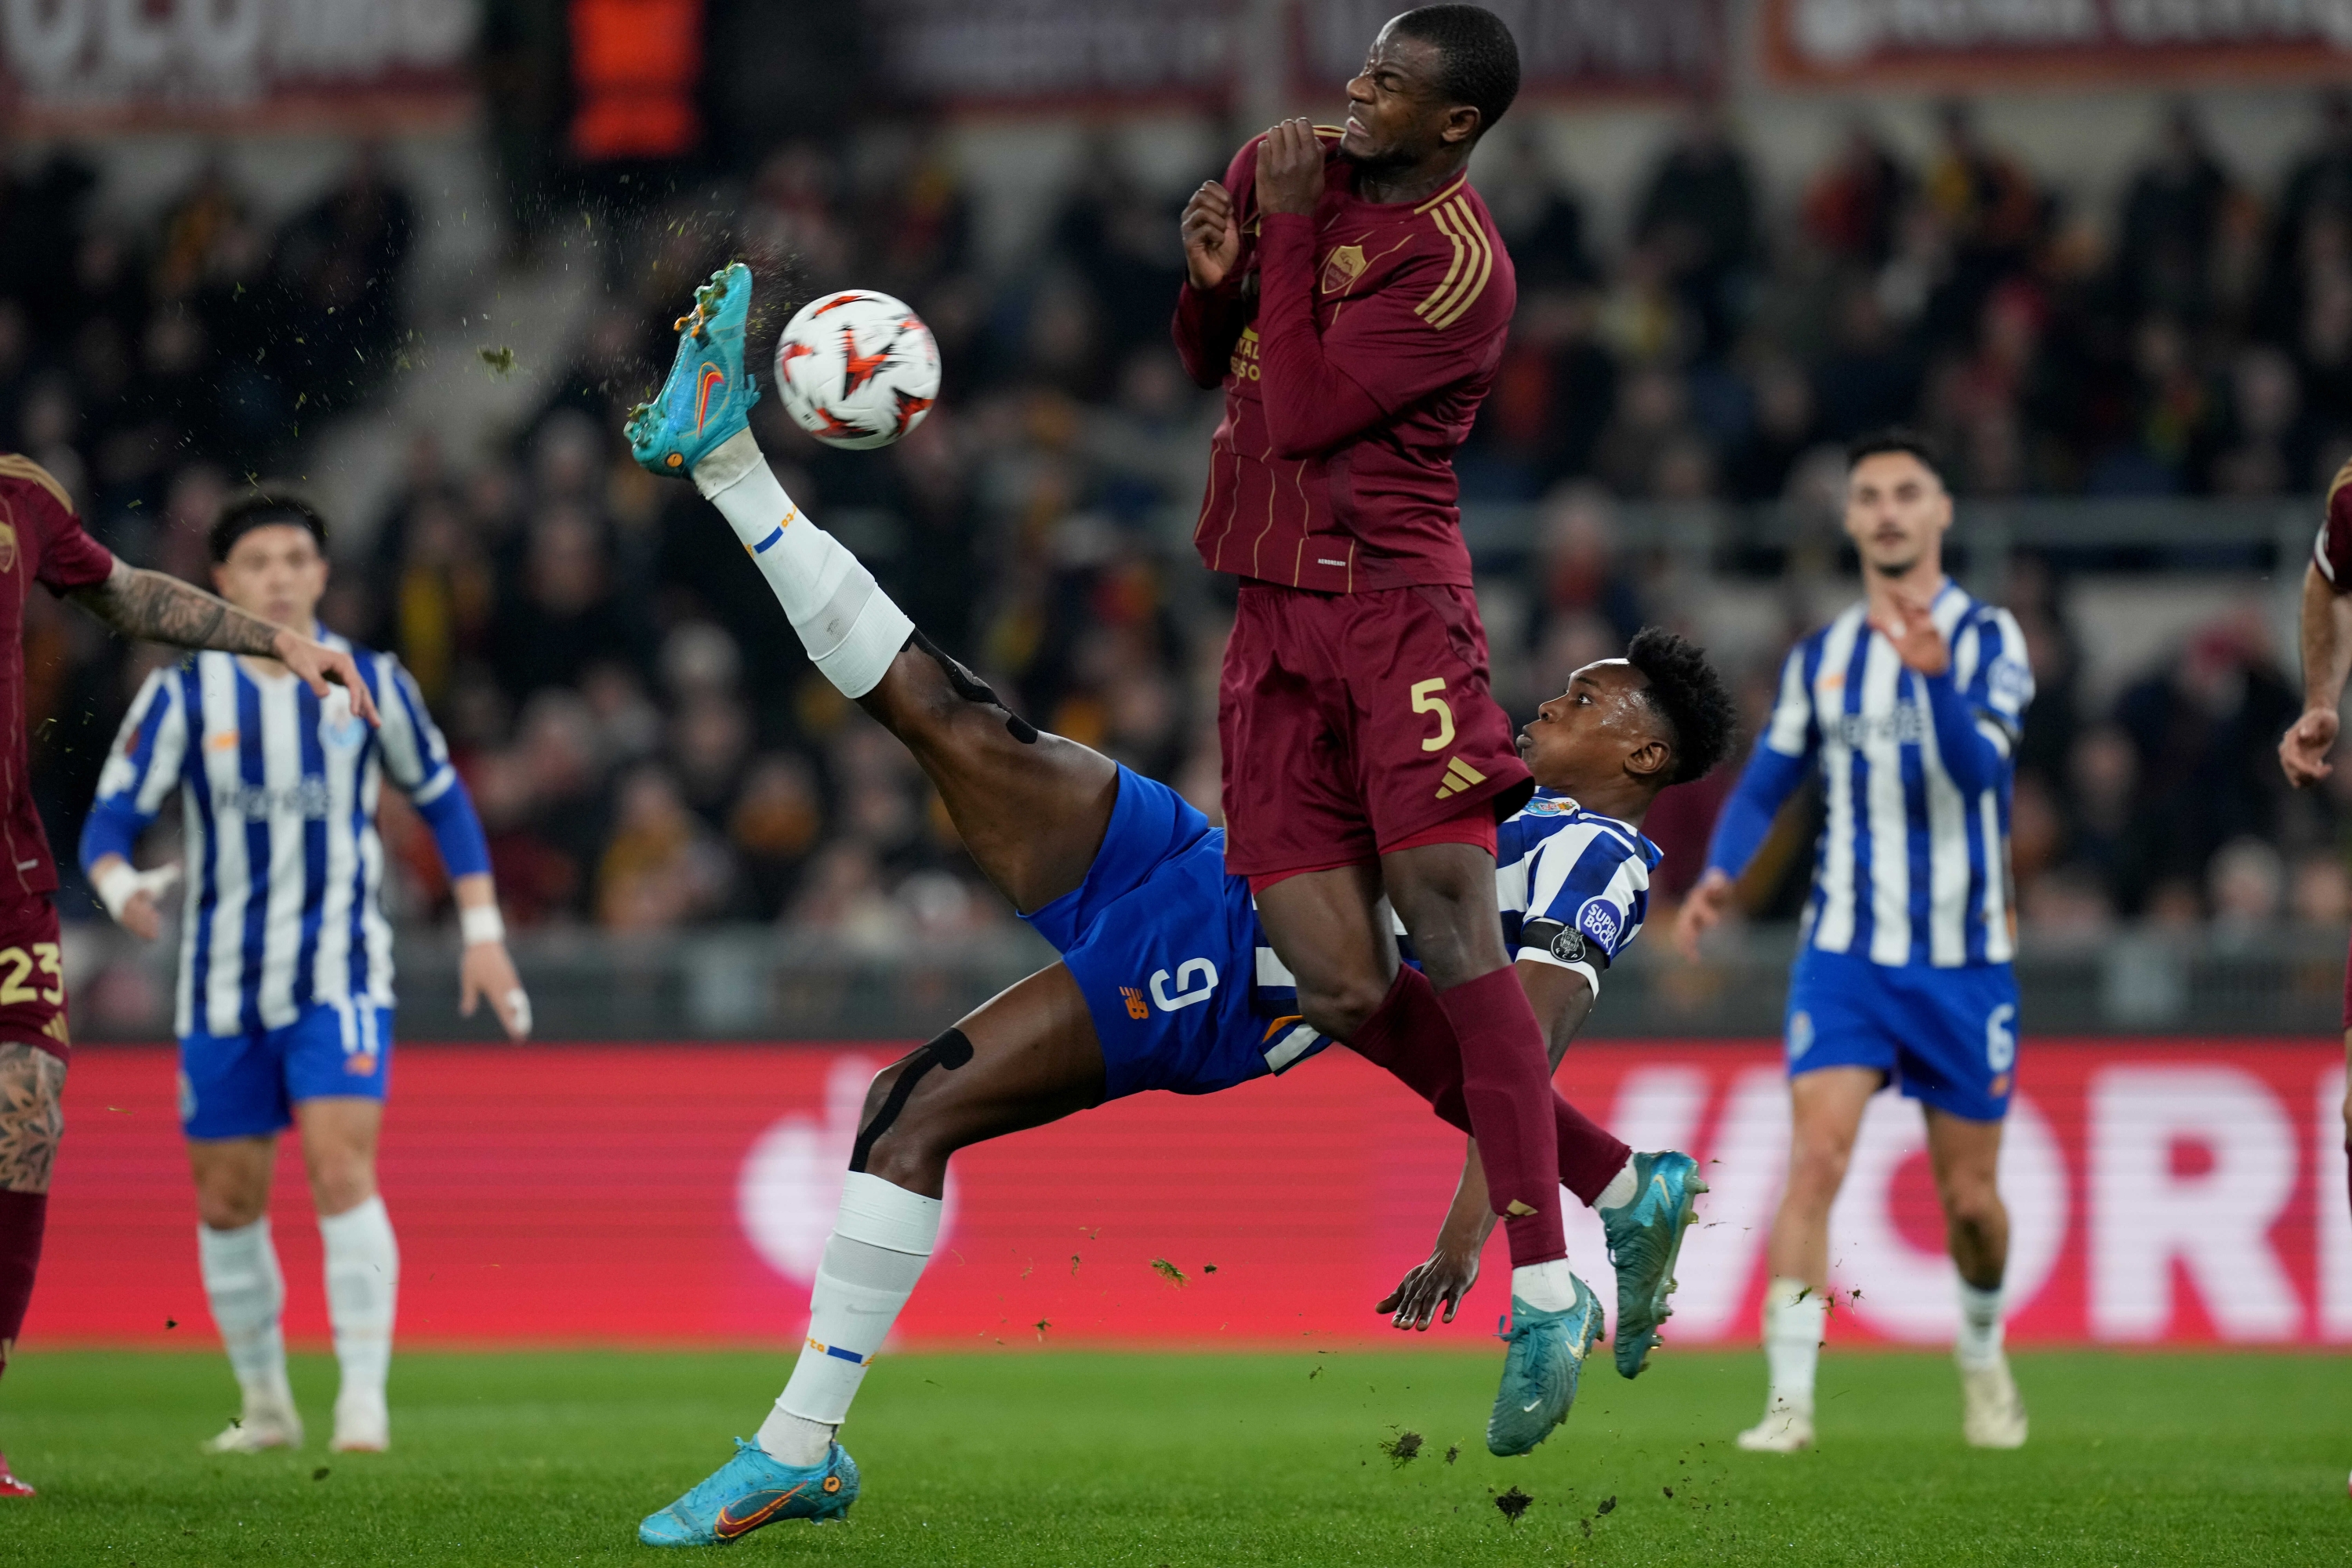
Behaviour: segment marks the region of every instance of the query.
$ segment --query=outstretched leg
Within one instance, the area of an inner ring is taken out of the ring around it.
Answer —
[[[813,1290],[809,1328],[793,1374],[756,1437],[714,1475],[642,1523],[639,1540],[653,1545],[713,1544],[782,1519],[837,1517],[857,1495],[857,1469],[833,1438],[871,1362],[909,1299],[937,1239],[947,1161],[956,1151],[988,1139],[1050,1122],[1100,1102],[1107,1086],[1102,1053],[1090,1015],[1073,977],[1058,963],[1010,987],[932,1041],[877,1075],[868,1093],[834,1232],[828,1240]]]

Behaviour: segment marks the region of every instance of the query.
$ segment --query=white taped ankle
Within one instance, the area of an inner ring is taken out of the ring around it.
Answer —
[[[1538,1310],[1559,1311],[1571,1308],[1576,1302],[1575,1282],[1568,1259],[1560,1258],[1539,1264],[1517,1267],[1511,1272],[1511,1290],[1514,1300]]]
[[[199,1226],[200,1268],[211,1310],[236,1376],[247,1398],[289,1398],[281,1321],[285,1284],[266,1216],[245,1226],[225,1229]]]
[[[761,1447],[781,1463],[803,1465],[817,1462],[808,1456],[821,1426],[826,1436],[845,1420],[856,1393],[911,1294],[936,1244],[943,1204],[865,1173],[846,1174],[834,1234],[828,1240],[814,1286],[806,1340],[775,1411],[782,1418],[762,1426]]]
[[[1640,1190],[1636,1183],[1633,1159],[1630,1155],[1625,1163],[1599,1195],[1592,1206],[1596,1211],[1622,1207],[1637,1196]]]
[[[1812,1410],[1820,1345],[1826,1321],[1827,1303],[1824,1293],[1793,1279],[1777,1279],[1770,1282],[1765,1300],[1764,1342],[1767,1354],[1769,1398],[1809,1415]]]
[[[397,1242],[381,1196],[373,1196],[350,1210],[320,1219],[330,1321],[344,1394],[359,1394],[381,1401],[384,1393],[392,1352],[399,1275]]]

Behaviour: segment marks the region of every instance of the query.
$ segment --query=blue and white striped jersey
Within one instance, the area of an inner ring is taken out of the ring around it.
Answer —
[[[1650,877],[1664,857],[1660,849],[1630,824],[1585,810],[1572,798],[1540,787],[1527,805],[1498,829],[1497,887],[1507,944],[1516,957],[1569,968],[1583,975],[1597,997],[1601,974],[1630,944],[1646,921]]]
[[[2008,837],[2014,749],[2034,687],[2022,635],[2014,617],[1948,583],[1932,604],[1932,616],[1952,652],[1949,670],[1931,679],[1904,667],[1892,643],[1867,625],[1865,605],[1856,605],[1803,640],[1786,658],[1773,715],[1717,826],[1708,864],[1736,877],[1752,858],[1780,804],[1815,767],[1823,786],[1825,814],[1806,918],[1807,940],[1822,951],[1866,955],[1877,964],[1949,967],[2009,962],[2013,956]]]
[[[1630,944],[1646,921],[1650,875],[1663,859],[1663,851],[1628,823],[1585,810],[1568,795],[1538,788],[1528,805],[1499,826],[1497,836],[1497,892],[1506,945],[1515,956],[1572,969],[1585,978],[1597,997],[1601,973]],[[1263,1013],[1296,1015],[1296,981],[1254,918],[1258,1005]],[[1410,963],[1411,948],[1401,921],[1391,916],[1402,950]],[[1246,878],[1234,878],[1238,897],[1247,897]],[[1316,1038],[1309,1031],[1296,1031],[1302,1045]]]
[[[80,847],[85,870],[110,851],[126,856],[176,788],[184,807],[186,873],[174,1029],[219,1036],[291,1025],[310,1005],[392,1006],[392,931],[381,910],[384,851],[374,823],[383,777],[408,795],[434,828],[452,877],[489,868],[478,821],[412,678],[395,659],[322,633],[321,641],[351,651],[382,713],[381,729],[357,719],[340,688],[322,701],[292,674],[257,678],[233,654],[201,652],[151,676],[138,693],[106,763]]]

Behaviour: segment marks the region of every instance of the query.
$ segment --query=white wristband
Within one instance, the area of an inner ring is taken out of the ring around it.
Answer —
[[[181,867],[177,861],[145,872],[135,870],[127,861],[117,859],[92,877],[91,885],[110,916],[119,922],[130,900],[143,890],[158,900],[180,877]]]
[[[463,944],[467,946],[502,942],[506,934],[504,923],[499,910],[494,903],[462,908],[460,911],[460,927]]]

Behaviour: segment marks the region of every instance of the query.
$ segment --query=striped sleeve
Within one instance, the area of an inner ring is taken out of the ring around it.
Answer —
[[[1809,638],[1792,648],[1784,661],[1778,696],[1759,744],[1783,756],[1801,758],[1811,754],[1817,741],[1811,687],[1806,666],[1808,652],[1815,644]]]
[[[430,804],[455,784],[458,775],[451,763],[446,742],[432,719],[413,676],[392,655],[376,656],[378,707],[383,721],[380,731],[387,775],[420,807]]]
[[[2004,609],[1988,608],[1968,623],[1956,641],[1953,674],[1970,709],[1978,717],[1978,728],[2005,758],[2011,754],[2021,731],[2025,712],[2034,695],[2035,686],[2023,634],[2013,616]]]
[[[1577,823],[1550,837],[1537,852],[1529,875],[1528,916],[1521,925],[1517,958],[1570,968],[1582,974],[1597,994],[1600,975],[1630,943],[1646,918],[1650,866],[1635,845],[1608,826],[1588,821]]]
[[[85,870],[110,852],[130,858],[138,838],[155,819],[179,781],[187,752],[188,725],[173,668],[152,672],[138,693],[102,767],[94,805],[85,822],[79,854]]]

